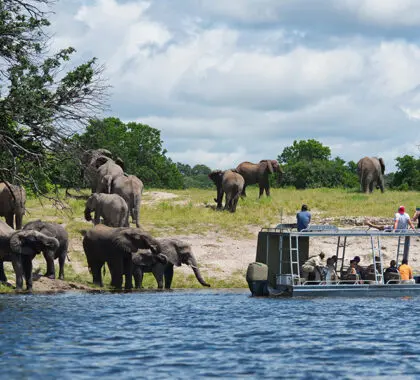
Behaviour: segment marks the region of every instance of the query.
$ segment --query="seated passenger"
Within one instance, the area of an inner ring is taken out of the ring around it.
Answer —
[[[395,260],[391,260],[390,265],[384,272],[384,282],[387,283],[390,281],[393,281],[394,283],[400,280],[400,277],[398,269],[396,266],[396,262]]]
[[[403,258],[402,263],[398,269],[401,277],[401,283],[414,283],[412,268],[408,265],[408,260]]]
[[[323,271],[325,266],[325,260],[324,262],[325,254],[321,251],[320,254],[316,256],[310,257],[302,266],[303,278],[304,276],[305,281],[307,281],[312,277],[311,274],[313,274],[315,278],[315,281],[320,281],[324,279],[324,275]]]
[[[359,264],[361,260],[359,256],[355,256],[353,259],[356,263],[356,270],[357,274],[361,279],[365,279],[366,275],[366,269],[359,265]]]
[[[338,276],[335,269],[336,257],[337,256],[333,256],[333,257],[327,259],[326,267],[326,271],[325,280],[327,283],[332,283],[330,282],[336,283],[334,282],[338,281]]]

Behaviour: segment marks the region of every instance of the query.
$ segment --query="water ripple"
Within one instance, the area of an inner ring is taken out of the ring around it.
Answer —
[[[8,369],[8,378],[55,379],[83,379],[88,377],[115,378],[193,378],[316,378],[323,379],[348,378],[401,377],[414,378],[420,374],[420,365],[416,360],[419,355],[417,317],[420,306],[417,298],[333,299],[266,299],[249,297],[247,292],[183,291],[123,294],[79,294],[0,296],[0,367]]]

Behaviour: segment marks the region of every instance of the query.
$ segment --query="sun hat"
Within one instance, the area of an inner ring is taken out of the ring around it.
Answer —
[[[405,207],[401,205],[398,210],[398,211],[400,214],[404,214],[405,212]]]

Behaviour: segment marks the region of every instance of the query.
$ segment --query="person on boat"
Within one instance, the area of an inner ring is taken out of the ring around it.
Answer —
[[[375,259],[376,267],[373,263],[368,266],[366,270],[367,273],[375,273],[375,268],[377,273],[381,272],[380,271],[380,258],[379,256],[375,256]]]
[[[361,266],[360,263],[361,259],[359,256],[355,256],[353,259],[354,262],[355,260],[356,265],[355,265],[357,276],[358,274],[359,278],[363,279],[365,278],[366,270],[366,269]]]
[[[391,280],[393,280],[395,283],[395,280],[399,280],[400,278],[398,269],[396,265],[396,261],[395,260],[391,260],[390,262],[390,266],[384,270],[384,282],[387,283]]]
[[[329,258],[328,257],[326,264],[326,268],[325,281],[328,283],[334,283],[338,281],[338,276],[336,272],[335,265],[335,264],[337,260],[337,256],[333,256]]]
[[[413,274],[413,272],[411,266],[408,265],[408,260],[403,258],[402,263],[398,269],[400,274],[401,279],[401,283],[414,283]]]
[[[416,210],[414,215],[412,219],[413,222],[417,221],[417,228],[419,228],[420,230],[420,207],[416,207]]]
[[[398,209],[398,211],[395,215],[394,220],[394,224],[393,229],[396,230],[407,230],[409,225],[414,231],[415,228],[411,220],[409,215],[405,211],[405,207],[401,205]]]
[[[298,231],[300,231],[304,229],[307,229],[311,221],[311,214],[308,210],[308,206],[304,203],[301,207],[301,211],[296,214],[297,223],[297,227]]]
[[[304,276],[305,281],[308,281],[312,274],[316,275],[315,276],[315,281],[319,281],[323,280],[324,274],[325,260],[324,262],[325,254],[322,250],[319,254],[320,255],[310,257],[302,266],[303,278]]]

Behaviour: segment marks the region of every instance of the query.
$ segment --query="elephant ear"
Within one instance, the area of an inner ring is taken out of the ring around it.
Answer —
[[[47,235],[34,230],[22,230],[14,234],[13,234],[10,240],[10,246],[13,252],[25,255],[32,255],[38,253],[42,250],[46,248],[55,250],[59,247],[59,243],[57,239],[51,236],[47,236]]]
[[[209,179],[213,181],[213,183],[217,185],[220,184],[221,184],[224,172],[225,171],[219,170],[213,170],[212,172],[208,174]]]
[[[150,235],[138,228],[120,228],[114,233],[114,237],[112,241],[116,246],[126,252],[135,252],[139,249],[150,249],[153,254],[159,254],[159,247],[157,241],[150,236]]]
[[[379,158],[379,162],[381,167],[381,172],[383,175],[385,171],[385,167],[384,160],[382,158]]]

